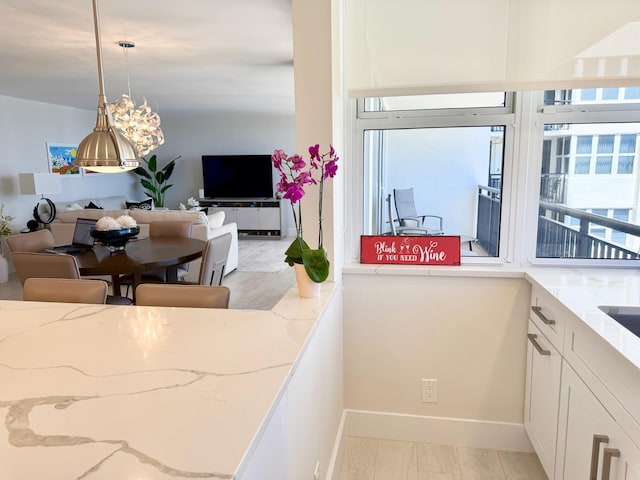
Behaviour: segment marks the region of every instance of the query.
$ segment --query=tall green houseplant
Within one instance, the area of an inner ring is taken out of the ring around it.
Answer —
[[[174,185],[167,183],[174,171],[176,161],[182,157],[179,155],[166,164],[164,167],[160,168],[155,153],[148,160],[143,157],[140,158],[144,164],[134,170],[134,172],[141,177],[140,182],[145,189],[145,193],[154,200],[154,207],[164,207],[165,191]]]

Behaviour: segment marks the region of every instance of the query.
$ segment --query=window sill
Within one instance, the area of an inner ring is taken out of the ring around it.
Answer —
[[[451,266],[395,265],[361,264],[345,264],[342,269],[343,274],[356,275],[376,275],[399,276],[427,276],[450,277],[483,277],[506,278],[525,278],[525,268],[508,265],[473,265]]]

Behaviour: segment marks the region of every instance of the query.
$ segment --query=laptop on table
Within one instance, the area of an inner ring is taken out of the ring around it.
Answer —
[[[95,228],[97,221],[92,219],[78,218],[75,225],[74,232],[71,244],[63,245],[45,249],[42,251],[49,253],[60,253],[75,254],[88,252],[93,249],[94,240],[90,233],[93,228]]]

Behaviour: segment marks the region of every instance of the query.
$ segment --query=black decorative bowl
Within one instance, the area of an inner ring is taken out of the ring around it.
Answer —
[[[93,229],[90,233],[95,240],[107,246],[111,252],[121,251],[125,249],[125,244],[132,238],[139,234],[140,228],[137,226],[130,228],[125,228],[114,230],[99,230]]]

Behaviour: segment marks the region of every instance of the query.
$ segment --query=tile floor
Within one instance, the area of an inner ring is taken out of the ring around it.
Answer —
[[[430,444],[345,436],[342,441],[332,480],[548,480],[535,454]]]

